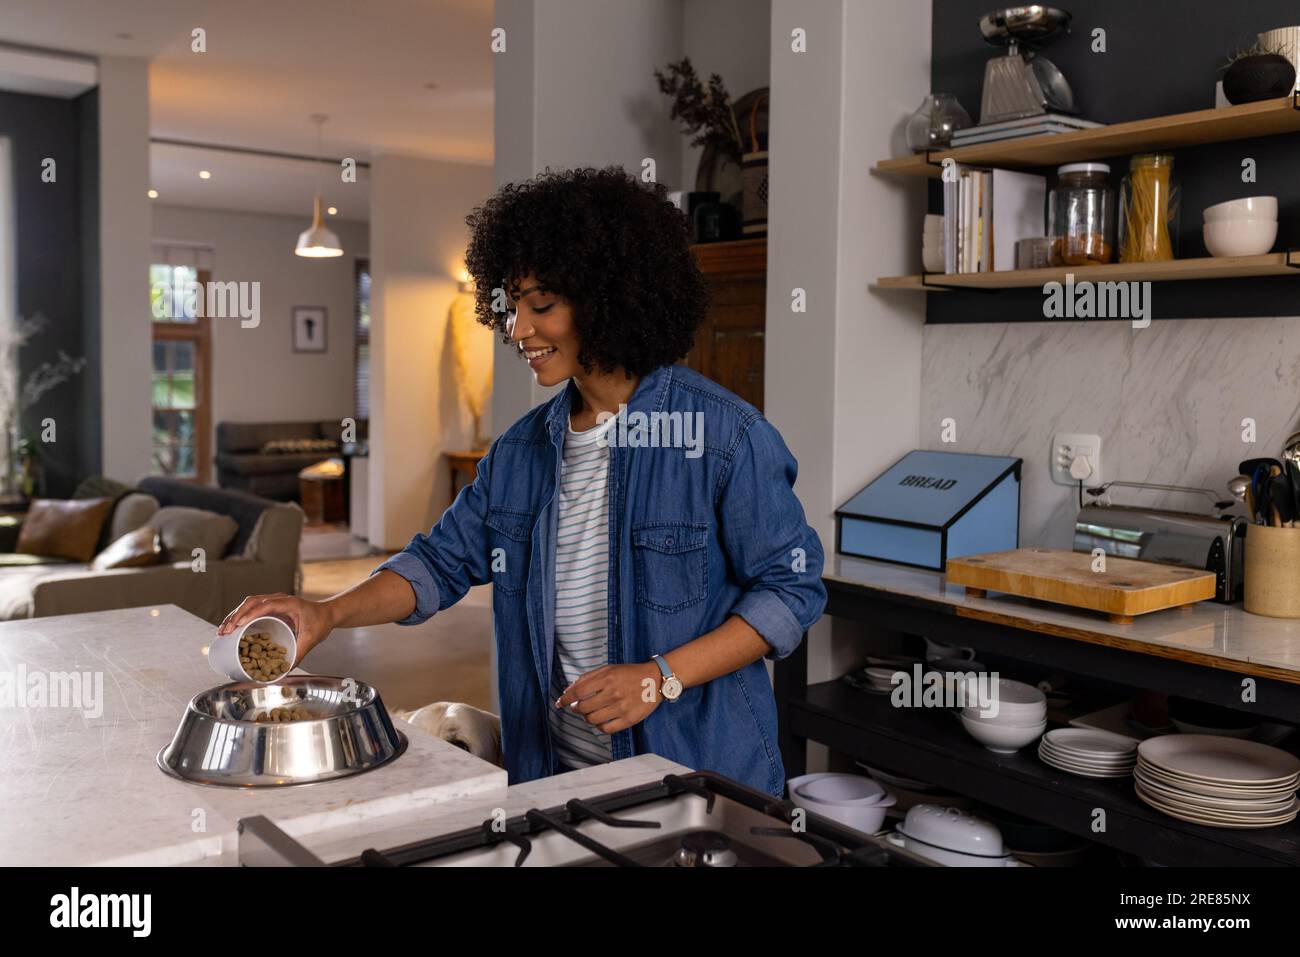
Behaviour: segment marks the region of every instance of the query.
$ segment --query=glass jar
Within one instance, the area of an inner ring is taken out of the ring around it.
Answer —
[[[1121,185],[1119,209],[1120,262],[1149,262],[1168,261],[1176,258],[1180,216],[1180,189],[1173,172],[1174,157],[1169,154],[1140,154],[1132,157],[1130,168]]]
[[[932,149],[948,148],[951,144],[953,132],[971,126],[970,116],[953,95],[945,93],[926,96],[919,108],[910,117],[906,127],[906,137],[909,148],[916,152]]]
[[[1048,235],[1051,242],[1051,262],[1053,266],[1078,266],[1111,262],[1114,246],[1111,209],[1110,166],[1104,163],[1076,163],[1062,166],[1058,169],[1058,180],[1049,197]]]

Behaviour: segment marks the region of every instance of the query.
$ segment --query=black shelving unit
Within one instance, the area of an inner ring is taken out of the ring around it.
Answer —
[[[836,680],[808,687],[805,699],[789,703],[791,733],[870,763],[879,764],[1088,839],[1170,866],[1294,866],[1300,863],[1300,822],[1268,829],[1240,830],[1206,827],[1180,821],[1150,808],[1135,796],[1132,779],[1096,780],[1063,773],[1039,761],[1033,745],[1011,756],[991,752],[969,736],[952,713],[944,710],[895,708],[887,695],[868,694]],[[1099,811],[1104,814],[1104,828],[1095,830]]]
[[[1122,851],[1169,866],[1300,866],[1300,821],[1274,828],[1247,830],[1207,827],[1174,819],[1146,805],[1134,793],[1132,779],[1098,780],[1067,774],[1040,762],[1033,745],[1013,755],[996,755],[971,737],[949,711],[893,707],[888,696],[865,693],[838,680],[814,685],[807,684],[807,640],[790,656],[776,663],[774,676],[782,753],[788,777],[806,771],[806,743],[813,740],[837,752],[931,783]],[[942,642],[970,646],[981,652],[1141,688],[1152,688],[1224,706],[1240,708],[1241,675],[1229,669],[1162,657],[1160,648],[1146,654],[959,615],[952,604],[890,592],[861,583],[828,580],[828,615],[853,619]],[[1257,676],[1259,703],[1251,707],[1262,717],[1294,722],[1300,714],[1300,684]],[[1104,813],[1104,827],[1094,830],[1098,810]]]

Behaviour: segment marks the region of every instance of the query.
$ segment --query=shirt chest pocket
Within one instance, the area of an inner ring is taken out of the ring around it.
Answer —
[[[489,567],[494,588],[505,594],[512,595],[522,593],[526,587],[531,554],[532,527],[535,517],[531,512],[497,507],[489,508],[486,521],[489,545]]]
[[[707,594],[707,538],[710,528],[704,524],[682,524],[652,523],[632,527],[632,538],[636,596],[637,603],[664,613],[678,612],[704,600]]]

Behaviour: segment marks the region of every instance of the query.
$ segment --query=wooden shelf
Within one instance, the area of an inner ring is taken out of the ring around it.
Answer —
[[[1295,258],[1296,267],[1286,266],[1287,253],[1269,253],[1261,256],[1182,259],[1157,263],[1128,263],[960,274],[936,274],[882,277],[872,284],[877,289],[940,292],[949,288],[983,290],[1038,287],[1053,281],[1065,283],[1066,273],[1073,273],[1075,284],[1083,282],[1180,281],[1278,276],[1300,276],[1300,257]]]
[[[878,161],[874,169],[880,173],[938,177],[943,159],[950,158],[961,164],[1007,168],[1043,167],[1159,149],[1168,149],[1269,136],[1300,131],[1300,110],[1293,108],[1291,97],[1281,99],[1151,118],[1069,133],[1050,134],[931,152],[928,163],[924,154]]]

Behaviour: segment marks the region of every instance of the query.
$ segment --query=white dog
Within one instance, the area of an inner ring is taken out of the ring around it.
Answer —
[[[500,767],[504,766],[501,747],[500,721],[498,716],[463,703],[436,702],[412,711],[393,711],[392,715],[408,722],[432,735],[463,749],[480,758]]]

